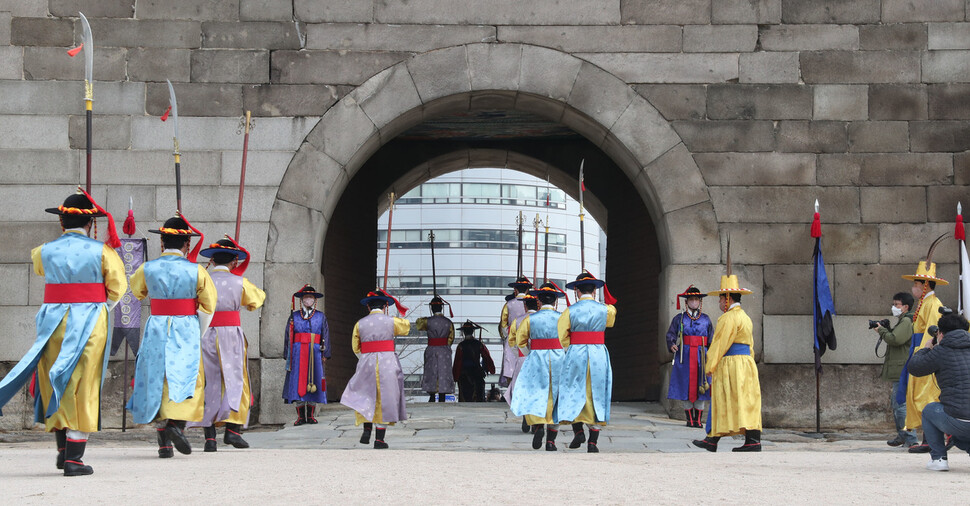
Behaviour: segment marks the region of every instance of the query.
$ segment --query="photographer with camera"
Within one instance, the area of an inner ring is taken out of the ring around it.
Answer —
[[[884,342],[886,347],[881,375],[882,380],[892,382],[891,393],[891,406],[897,435],[886,443],[894,448],[903,445],[907,448],[917,444],[918,440],[914,431],[905,429],[906,409],[905,396],[902,403],[897,400],[900,384],[900,377],[909,355],[910,344],[913,332],[913,320],[914,314],[912,310],[914,298],[909,292],[898,292],[893,297],[892,314],[898,318],[895,325],[890,327],[890,321],[886,319],[879,321],[869,320],[869,328],[875,330],[879,336],[876,346],[876,354],[878,358],[880,344]]]
[[[924,434],[930,448],[931,459],[925,468],[937,471],[949,471],[945,434],[951,435],[956,446],[970,452],[970,334],[968,330],[970,326],[965,318],[944,307],[939,310],[943,315],[938,322],[938,329],[932,327],[927,330],[934,338],[910,358],[908,369],[911,375],[919,377],[935,374],[936,381],[941,391],[938,402],[929,403],[922,411]]]

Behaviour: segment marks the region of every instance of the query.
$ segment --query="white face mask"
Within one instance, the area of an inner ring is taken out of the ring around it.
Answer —
[[[903,314],[903,310],[900,308],[893,305],[891,308],[892,315],[895,317],[899,317]]]

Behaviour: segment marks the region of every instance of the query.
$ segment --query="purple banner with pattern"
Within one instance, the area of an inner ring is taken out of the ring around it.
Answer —
[[[141,302],[134,297],[129,289],[114,309],[114,326],[112,340],[111,355],[115,354],[120,348],[123,341],[127,341],[132,351],[137,354],[140,342],[141,316],[142,309]],[[122,260],[124,265],[126,276],[130,277],[146,260],[146,240],[142,238],[120,238],[121,246],[116,249]]]

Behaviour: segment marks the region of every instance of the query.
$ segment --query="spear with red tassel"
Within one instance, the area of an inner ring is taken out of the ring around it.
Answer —
[[[82,43],[78,46],[68,51],[68,55],[73,57],[83,50],[85,59],[85,91],[84,96],[86,116],[86,174],[85,189],[89,194],[91,190],[92,160],[92,130],[93,98],[93,37],[91,29],[87,19],[83,14],[79,12],[79,16],[81,21],[83,30]]]

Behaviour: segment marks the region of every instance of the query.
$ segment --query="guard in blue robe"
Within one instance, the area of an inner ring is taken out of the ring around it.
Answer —
[[[307,285],[294,294],[292,298],[301,300],[301,307],[291,313],[285,331],[284,356],[287,366],[282,396],[286,403],[296,403],[297,419],[293,425],[316,424],[315,413],[316,403],[327,403],[325,368],[325,363],[331,356],[328,322],[324,314],[316,308],[317,299],[324,296],[311,286]]]
[[[686,307],[683,312],[673,317],[666,335],[667,348],[674,356],[672,363],[667,399],[681,400],[687,419],[687,427],[699,428],[703,426],[702,419],[706,404],[710,399],[710,393],[704,370],[703,359],[713,335],[713,325],[708,315],[701,311],[702,298],[707,296],[692,284],[684,293],[678,294],[677,308],[680,309],[680,298],[686,298]]]

